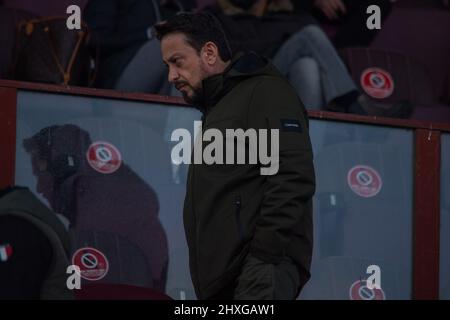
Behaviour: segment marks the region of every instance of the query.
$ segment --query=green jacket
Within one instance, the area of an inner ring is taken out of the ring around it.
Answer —
[[[184,223],[189,250],[191,275],[198,299],[208,299],[237,279],[245,256],[251,254],[268,263],[278,264],[284,256],[290,257],[297,266],[304,285],[309,278],[313,244],[312,198],[315,190],[315,178],[312,149],[308,131],[308,121],[305,109],[295,91],[269,61],[252,53],[237,55],[223,73],[203,80],[204,100],[201,106],[204,115],[202,131],[212,128],[220,130],[225,137],[225,129],[279,129],[279,169],[275,175],[260,175],[261,164],[190,164],[184,210]],[[245,146],[247,155],[249,148],[248,142]],[[204,149],[210,142],[203,142]]]

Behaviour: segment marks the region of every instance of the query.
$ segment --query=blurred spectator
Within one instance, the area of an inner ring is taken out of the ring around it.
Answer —
[[[16,31],[17,24],[22,20],[26,20],[30,19],[34,17],[31,13],[21,10],[9,8],[4,5],[0,1],[0,44],[1,42],[0,51],[0,79],[7,79],[11,78],[12,67],[14,60],[14,49],[17,36]]]
[[[365,95],[358,91],[357,87],[330,41],[324,33],[315,23],[313,18],[306,13],[299,14],[292,11],[292,6],[286,1],[275,3],[279,6],[270,6],[268,0],[232,0],[233,2],[240,1],[242,7],[233,8],[232,4],[226,0],[219,0],[220,7],[209,8],[221,21],[228,35],[233,51],[253,51],[272,58],[275,65],[289,80],[308,109],[321,109],[325,107],[333,111],[361,114],[373,114],[387,116],[402,116],[403,109],[408,108],[402,103],[388,105],[375,103]],[[228,16],[223,12],[234,13]]]
[[[152,93],[169,94],[170,87],[167,80],[167,70],[162,62],[159,41],[152,36],[151,29],[154,24],[183,9],[180,1],[167,0],[160,2],[160,0],[90,0],[85,9],[84,14],[89,27],[94,36],[92,46],[100,48],[100,58],[97,79],[97,86],[104,88],[111,88],[128,91],[136,91]]]
[[[234,52],[241,51],[254,51],[261,55],[268,57],[273,57],[281,45],[293,34],[304,27],[316,23],[315,19],[308,12],[298,13],[293,13],[292,10],[275,11],[267,7],[270,1],[250,0],[239,0],[242,8],[232,4],[230,0],[218,0],[216,5],[206,8],[215,14],[223,24],[229,36],[230,44]]]
[[[366,11],[370,5],[376,5],[380,7],[381,13],[381,20],[384,21],[389,15],[392,8],[391,0],[293,0],[294,7],[296,11],[310,11],[320,22],[324,22],[339,27],[334,37],[334,43],[337,48],[356,46],[369,46],[379,30],[369,30],[366,25],[366,21],[369,16]]]
[[[68,232],[58,217],[34,196],[27,188],[16,187],[0,190],[0,299],[74,299],[73,293],[67,287],[66,282],[69,275],[65,272],[69,264],[68,254],[70,249]]]
[[[143,270],[127,263],[121,268],[126,272],[140,272],[151,275],[149,282],[141,285],[164,292],[167,278],[168,251],[166,234],[158,218],[159,204],[156,192],[128,166],[121,161],[113,172],[101,173],[87,159],[88,150],[97,155],[96,166],[109,167],[113,160],[111,152],[103,147],[101,151],[91,148],[92,143],[89,133],[74,125],[49,126],[24,141],[24,147],[31,157],[33,173],[37,178],[37,191],[46,198],[54,211],[61,214],[67,219],[71,231],[75,231],[79,237],[86,233],[99,232],[122,237],[136,246],[145,254],[147,267]],[[111,241],[110,247],[115,248],[118,244],[115,237],[110,237]],[[121,260],[129,260],[128,252],[122,252]],[[111,279],[116,283],[120,283],[120,273],[117,279]],[[108,160],[98,158],[100,153]]]

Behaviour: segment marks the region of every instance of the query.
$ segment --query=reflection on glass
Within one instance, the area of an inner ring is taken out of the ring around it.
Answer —
[[[67,125],[45,127],[34,135],[24,140],[23,145],[30,156],[34,175],[37,179],[37,191],[47,199],[51,207],[65,222],[70,229],[73,241],[72,246],[74,251],[80,248],[94,246],[104,254],[115,268],[109,268],[102,281],[138,285],[157,289],[164,293],[167,279],[168,259],[168,247],[166,235],[158,217],[159,203],[157,195],[153,188],[133,171],[123,160],[119,150],[109,141],[92,141],[89,133],[75,125]]]

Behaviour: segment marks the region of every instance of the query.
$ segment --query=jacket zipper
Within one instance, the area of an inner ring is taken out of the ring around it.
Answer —
[[[236,222],[238,226],[238,230],[240,239],[243,240],[243,230],[240,217],[241,205],[241,197],[242,196],[238,195],[235,200],[235,214]]]
[[[197,228],[197,219],[195,207],[195,163],[190,164],[191,172],[190,182],[189,187],[191,191],[192,202],[191,207],[192,205],[192,212],[194,229],[193,231],[195,236],[194,241],[195,248],[193,248],[195,255],[195,271],[194,269],[195,277],[195,285],[200,291],[200,285],[198,280],[199,278],[199,266],[198,268],[199,262],[199,242]],[[202,114],[201,118],[202,126],[202,134],[204,134],[204,130],[203,126],[206,119],[206,115]]]
[[[195,270],[193,270],[193,271],[195,275],[195,279],[192,279],[196,288],[200,288],[198,280],[198,260],[199,262],[198,243],[199,243],[197,229],[197,220],[195,208],[195,182],[194,178],[195,174],[194,175],[195,168],[194,164],[190,164],[190,173],[189,186],[187,186],[191,191],[191,205],[193,224],[193,228],[192,232],[194,233],[194,245],[195,247],[193,248],[195,256],[195,262],[194,266]]]

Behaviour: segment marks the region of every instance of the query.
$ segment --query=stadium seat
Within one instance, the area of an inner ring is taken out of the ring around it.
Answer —
[[[432,84],[431,78],[426,66],[422,63],[404,54],[382,50],[367,48],[345,48],[340,51],[340,54],[346,64],[353,79],[357,83],[361,90],[374,100],[381,102],[386,102],[409,101],[416,107],[411,118],[423,120],[442,121],[450,121],[450,108],[439,103],[438,98]]]
[[[429,105],[434,102],[434,98],[431,80],[425,65],[403,54],[381,50],[366,48],[345,48],[340,51],[340,54],[347,66],[354,81],[359,85],[361,90],[366,92],[370,97],[376,100],[389,102],[407,100],[417,105]],[[365,71],[371,69],[375,70],[372,74],[368,74],[366,79],[362,79]],[[393,81],[392,84],[388,83],[390,77]]]
[[[447,71],[450,67],[450,40],[450,11],[446,10],[439,5],[439,1],[407,0],[396,1],[393,7],[391,14],[382,26],[382,28],[372,44],[371,48],[397,52],[405,54],[426,65],[430,73],[435,96],[441,98],[443,86]]]

